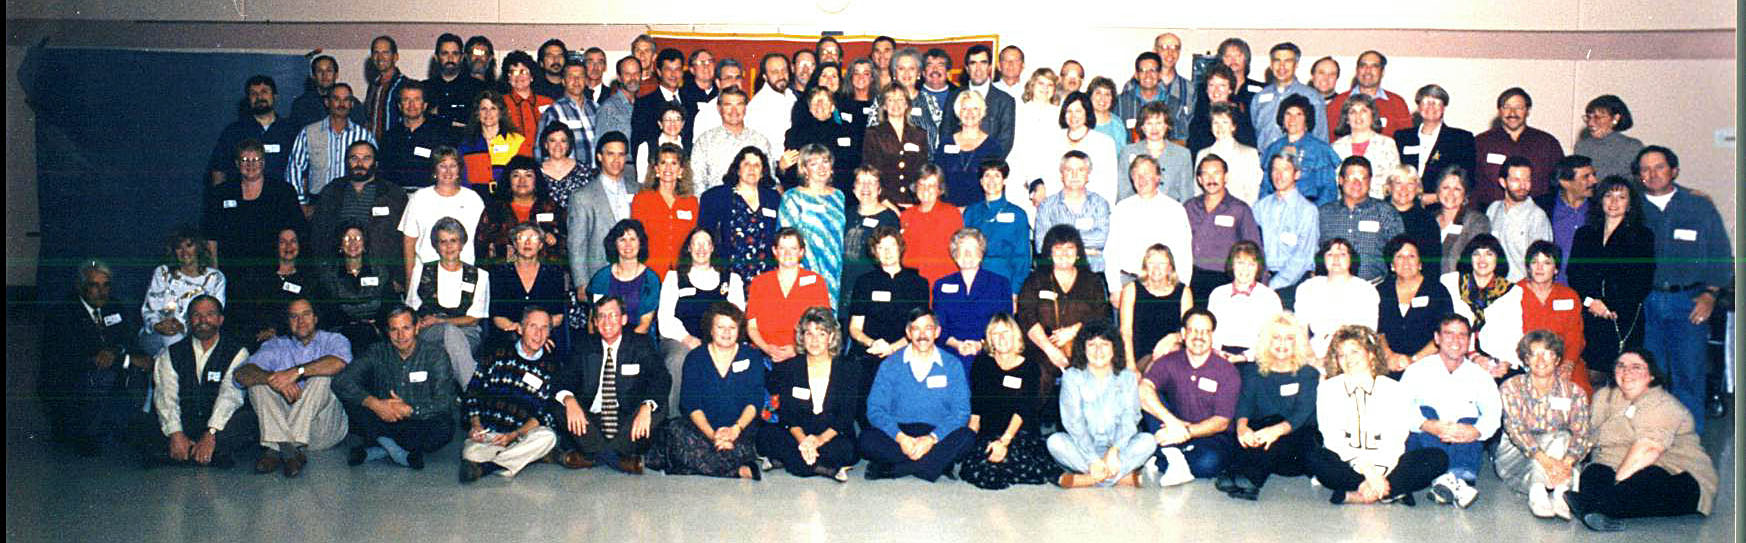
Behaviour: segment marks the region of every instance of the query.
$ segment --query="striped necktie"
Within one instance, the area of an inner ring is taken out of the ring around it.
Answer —
[[[601,381],[600,393],[602,400],[602,410],[600,418],[600,425],[604,436],[609,439],[615,437],[619,426],[619,404],[616,388],[616,378],[618,371],[613,347],[605,347],[605,361]]]

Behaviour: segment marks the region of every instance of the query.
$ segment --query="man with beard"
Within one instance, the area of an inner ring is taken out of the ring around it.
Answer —
[[[986,46],[978,44],[970,47],[964,57],[964,86],[954,90],[944,103],[947,122],[940,132],[947,135],[954,134],[959,130],[959,121],[954,107],[959,93],[965,89],[976,90],[984,97],[986,113],[980,125],[984,133],[989,135],[999,150],[995,157],[1004,159],[1011,150],[1016,112],[1016,102],[1013,96],[997,88],[993,79],[994,71],[991,60],[991,50]]]
[[[398,123],[399,113],[393,100],[398,96],[398,88],[410,80],[397,68],[398,54],[397,44],[391,37],[384,35],[374,39],[371,44],[371,53],[367,71],[370,77],[366,98],[367,114],[368,122],[364,123],[371,134],[381,134],[388,128]]]
[[[1518,281],[1527,275],[1528,269],[1526,255],[1529,246],[1537,240],[1554,241],[1554,235],[1550,221],[1545,212],[1530,200],[1530,188],[1535,168],[1527,157],[1513,156],[1508,158],[1498,170],[1495,186],[1504,194],[1504,198],[1491,203],[1485,212],[1492,226],[1492,232],[1499,239],[1508,262],[1507,279],[1512,282]],[[1475,183],[1475,193],[1479,186],[1488,183]]]
[[[38,392],[48,416],[54,442],[73,444],[81,456],[94,456],[101,452],[102,441],[123,428],[128,413],[136,413],[143,397],[133,390],[143,390],[144,378],[137,373],[149,370],[150,356],[130,347],[139,329],[139,313],[110,302],[111,271],[105,264],[92,260],[80,266],[77,292],[64,300],[46,306],[42,331]]]
[[[1534,203],[1544,211],[1551,223],[1555,243],[1560,247],[1561,253],[1558,282],[1566,285],[1565,273],[1568,268],[1576,230],[1585,225],[1589,214],[1588,203],[1595,187],[1599,182],[1592,159],[1582,155],[1570,155],[1562,158],[1557,164],[1554,176],[1558,184],[1558,190],[1534,198]]]
[[[331,448],[346,436],[347,416],[332,394],[331,379],[342,371],[352,358],[349,341],[338,333],[317,330],[318,319],[312,304],[304,297],[289,302],[285,310],[290,334],[267,341],[226,379],[247,392],[260,423],[262,445],[270,448],[261,454],[253,469],[261,475],[282,468],[284,477],[296,478],[307,464],[306,450]]]
[[[375,145],[373,132],[347,119],[353,105],[352,90],[347,83],[337,83],[327,98],[329,117],[305,126],[297,134],[291,148],[291,158],[287,166],[286,179],[298,193],[299,203],[306,206],[306,213],[311,211],[309,207],[329,183],[346,171],[346,150],[351,143],[365,141]]]
[[[1491,128],[1475,136],[1476,160],[1475,182],[1470,199],[1478,209],[1505,197],[1503,187],[1483,180],[1504,178],[1504,162],[1510,157],[1524,157],[1533,173],[1529,196],[1545,194],[1551,190],[1551,174],[1557,161],[1563,157],[1561,144],[1554,135],[1526,125],[1532,106],[1532,97],[1520,87],[1513,87],[1502,92],[1497,99],[1497,115]],[[1498,231],[1494,222],[1493,231]]]
[[[532,89],[535,94],[548,97],[555,101],[563,96],[564,90],[562,69],[568,54],[567,46],[563,41],[556,38],[552,38],[543,43],[538,50],[537,60],[542,71],[534,76],[532,84]]]
[[[410,79],[399,87],[396,103],[399,111],[398,122],[379,135],[381,150],[380,168],[382,177],[409,190],[434,184],[432,159],[433,151],[442,146],[458,145],[457,131],[447,124],[430,119],[426,84]],[[320,247],[324,254],[327,247]]]
[[[281,122],[275,111],[276,85],[272,77],[257,74],[246,81],[244,87],[245,94],[239,112],[239,119],[227,126],[221,133],[210,156],[208,166],[208,184],[215,185],[238,175],[235,150],[238,144],[247,139],[257,140],[263,145],[266,169],[264,175],[275,180],[284,180],[289,155],[300,126],[291,122]]]
[[[563,81],[563,95],[541,114],[535,134],[545,134],[546,127],[555,122],[563,124],[571,134],[571,155],[577,162],[577,167],[586,169],[592,166],[592,143],[595,139],[593,122],[597,105],[586,96],[587,84],[587,68],[581,60],[572,58],[566,61],[562,69]],[[547,159],[544,142],[536,142],[534,148],[535,158],[542,161]]]
[[[921,125],[927,132],[929,149],[938,148],[948,113],[952,108],[950,97],[954,96],[958,90],[949,83],[948,76],[951,66],[951,60],[944,50],[937,48],[931,48],[924,55],[922,74],[922,80],[913,104],[921,109]]]
[[[466,59],[461,38],[453,33],[446,33],[438,38],[428,72],[428,78],[424,83],[426,90],[424,99],[433,107],[432,118],[453,127],[463,127],[471,119],[476,95],[487,87],[482,79],[466,76],[462,62]]]
[[[486,84],[485,88],[496,88],[497,64],[494,47],[491,41],[483,35],[477,35],[468,39],[463,49],[471,77]]]
[[[157,432],[142,435],[139,443],[147,466],[178,464],[229,468],[238,455],[245,454],[258,444],[257,422],[253,411],[245,405],[243,392],[234,385],[234,371],[250,357],[245,344],[247,339],[220,335],[224,319],[222,302],[212,296],[200,295],[189,303],[190,336],[170,346],[156,357],[153,367],[153,408],[157,416]]]
[[[319,120],[326,115],[326,98],[337,81],[340,69],[335,57],[321,54],[310,61],[310,77],[305,79],[304,92],[292,102],[291,114],[288,118],[292,127],[300,127]],[[367,112],[366,108],[356,107],[362,104],[354,97],[353,101],[352,120],[361,124],[365,124]]]
[[[397,228],[408,201],[407,191],[377,176],[375,145],[360,140],[351,144],[346,151],[347,175],[328,185],[320,196],[311,219],[310,247],[320,255],[335,255],[343,225],[352,224],[364,225],[367,246],[366,253],[373,262],[378,262],[394,273],[393,282],[405,286],[404,267],[400,261],[402,253],[402,237]]]
[[[1239,372],[1221,353],[1213,349],[1212,337],[1217,325],[1216,316],[1198,305],[1183,315],[1184,348],[1166,355],[1150,364],[1142,378],[1139,396],[1145,428],[1153,434],[1160,448],[1146,466],[1144,480],[1168,487],[1220,474],[1237,448],[1233,427],[1241,382]]]
[[[755,77],[752,99],[746,106],[744,122],[747,127],[760,134],[779,140],[786,134],[792,119],[791,113],[796,97],[789,91],[790,75],[788,58],[778,53],[769,53],[762,58],[759,71]]]

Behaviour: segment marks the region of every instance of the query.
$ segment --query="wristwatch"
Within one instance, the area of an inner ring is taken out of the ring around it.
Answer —
[[[306,368],[300,365],[297,369],[297,374],[299,378],[304,377],[306,372]]]

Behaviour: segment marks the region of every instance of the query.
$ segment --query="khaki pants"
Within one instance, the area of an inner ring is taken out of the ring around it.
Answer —
[[[506,447],[478,442],[470,439],[466,440],[462,449],[462,456],[465,460],[478,463],[493,462],[506,469],[501,474],[506,477],[512,477],[529,464],[542,458],[556,445],[557,436],[550,428],[542,426]]]
[[[260,442],[270,449],[287,442],[304,446],[312,450],[327,449],[341,442],[347,434],[348,420],[344,410],[331,391],[329,377],[313,377],[305,380],[302,396],[296,403],[290,403],[276,391],[264,384],[248,388],[249,397],[260,422]]]

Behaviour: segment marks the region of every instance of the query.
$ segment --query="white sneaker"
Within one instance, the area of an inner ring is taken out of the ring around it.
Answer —
[[[1182,485],[1194,480],[1194,476],[1186,461],[1185,457],[1180,449],[1172,447],[1163,450],[1168,464],[1159,480],[1160,487],[1164,488]]]
[[[1536,485],[1528,490],[1528,503],[1531,512],[1535,517],[1544,519],[1553,517],[1554,511],[1551,498],[1547,489],[1541,486]]]
[[[1440,504],[1448,504],[1455,501],[1454,484],[1458,482],[1457,478],[1451,474],[1445,473],[1435,479],[1431,484],[1429,495],[1433,500]]]
[[[1476,499],[1478,495],[1478,490],[1470,484],[1458,478],[1454,478],[1455,482],[1454,491],[1455,502],[1457,506],[1464,509],[1470,506]]]
[[[1549,500],[1553,514],[1559,518],[1567,521],[1572,520],[1573,516],[1568,504],[1565,499],[1567,488],[1561,487],[1551,490]]]

